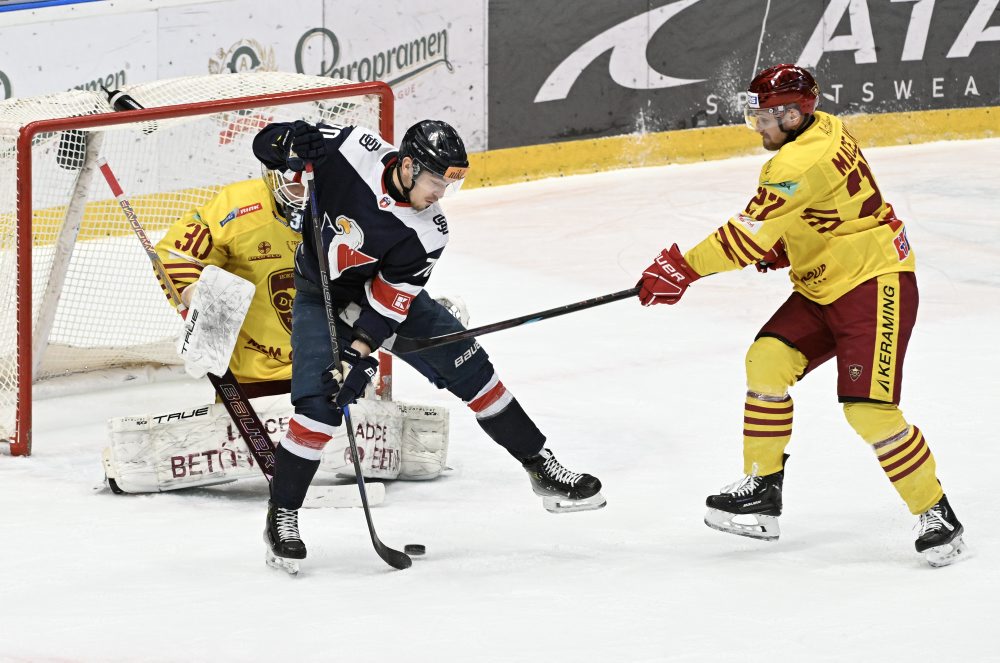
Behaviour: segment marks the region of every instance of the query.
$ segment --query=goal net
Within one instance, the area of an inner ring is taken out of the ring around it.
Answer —
[[[147,110],[116,113],[103,92],[78,91],[0,102],[0,440],[8,439],[13,455],[30,454],[32,389],[67,376],[132,367],[178,364],[173,346],[182,322],[165,299],[146,255],[95,166],[101,155],[112,165],[148,236],[155,243],[172,223],[193,207],[206,203],[225,185],[261,176],[260,166],[250,146],[257,131],[270,122],[300,119],[374,127],[392,141],[392,92],[383,83],[360,83],[273,71],[180,78],[130,86],[121,89]]]

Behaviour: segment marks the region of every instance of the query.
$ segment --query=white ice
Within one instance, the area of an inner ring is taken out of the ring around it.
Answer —
[[[762,543],[709,530],[702,522],[705,496],[740,476],[744,353],[756,331],[790,292],[786,274],[726,273],[696,283],[678,306],[645,309],[630,300],[482,338],[503,379],[549,438],[550,446],[568,467],[600,476],[609,505],[603,511],[555,516],[544,511],[519,465],[482,433],[465,407],[402,366],[395,371],[398,397],[452,406],[451,473],[435,482],[394,484],[372,516],[386,544],[424,543],[428,552],[407,571],[393,571],[374,555],[360,510],[303,511],[301,526],[310,553],[297,579],[266,567],[261,536],[266,500],[262,482],[141,497],[96,492],[107,417],[207,403],[211,387],[191,382],[150,385],[37,402],[32,458],[0,458],[0,528],[5,560],[0,576],[0,661],[975,661],[1000,660],[993,636],[1000,613],[997,409],[1000,405],[1000,297],[1000,139],[866,150],[879,184],[908,226],[918,263],[922,307],[907,358],[902,408],[930,441],[942,481],[976,557],[949,568],[931,570],[912,547],[914,521],[863,442],[848,427],[836,398],[833,365],[823,366],[794,389],[796,414],[779,543]],[[744,206],[755,186],[764,155],[703,164],[639,169],[468,191],[447,202],[452,243],[430,282],[432,294],[461,293],[478,325],[631,287],[657,250],[676,240],[685,250]]]

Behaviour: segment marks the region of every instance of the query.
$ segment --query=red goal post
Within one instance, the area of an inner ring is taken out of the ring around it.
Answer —
[[[31,454],[33,388],[107,371],[137,372],[136,367],[179,364],[173,346],[181,322],[165,300],[146,257],[105,183],[95,175],[97,157],[104,156],[114,165],[145,229],[155,242],[179,216],[211,199],[226,184],[261,176],[250,146],[255,133],[268,122],[300,120],[374,127],[388,140],[394,140],[392,90],[383,82],[361,83],[279,72],[255,72],[172,79],[122,88],[146,109],[115,113],[102,92],[75,91],[0,103],[0,440],[7,440],[11,455]]]

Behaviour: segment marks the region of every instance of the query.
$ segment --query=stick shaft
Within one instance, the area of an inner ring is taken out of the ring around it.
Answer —
[[[638,287],[608,294],[566,305],[470,329],[427,338],[397,337],[392,347],[393,353],[402,354],[427,349],[524,325],[583,310],[636,296],[638,292]]]
[[[340,373],[341,382],[344,376],[341,365],[339,340],[336,328],[336,317],[329,286],[329,259],[323,247],[323,218],[320,214],[316,197],[314,176],[312,164],[307,162],[303,182],[307,187],[310,205],[312,234],[315,247],[324,301],[324,305],[330,340],[330,346],[334,370]],[[389,565],[398,569],[408,568],[412,563],[411,559],[404,553],[388,547],[379,538],[374,527],[350,413],[349,408],[345,406],[342,411],[363,509],[372,543],[378,555]]]

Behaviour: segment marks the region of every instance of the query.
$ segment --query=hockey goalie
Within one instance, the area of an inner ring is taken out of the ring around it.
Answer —
[[[300,242],[301,210],[286,204],[265,177],[225,186],[214,199],[181,217],[155,246],[165,273],[181,296],[185,325],[176,347],[189,376],[222,375],[228,367],[244,388],[270,439],[280,439],[294,411],[289,396],[291,369],[291,311],[294,298],[294,253]],[[121,417],[109,421],[110,446],[105,449],[103,461],[108,483],[114,492],[143,493],[213,485],[262,475],[222,403],[202,403],[183,410]],[[372,389],[352,410],[355,436],[364,476],[369,479],[434,479],[445,469],[448,445],[448,409],[376,399]],[[354,478],[354,467],[343,427],[324,451],[316,483]],[[323,490],[322,484],[311,492],[309,503],[314,506],[357,505],[356,489],[347,485],[343,491]],[[464,323],[469,318],[463,302],[455,296],[438,300]],[[382,493],[374,483],[368,497],[377,503]]]

